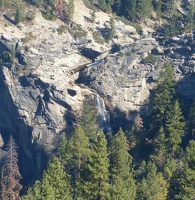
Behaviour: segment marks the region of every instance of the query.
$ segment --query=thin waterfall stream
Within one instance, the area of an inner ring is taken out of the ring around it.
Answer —
[[[110,119],[110,115],[109,111],[106,110],[106,107],[103,99],[97,94],[96,97],[97,106],[98,116],[98,121],[99,129],[107,132],[111,131]]]

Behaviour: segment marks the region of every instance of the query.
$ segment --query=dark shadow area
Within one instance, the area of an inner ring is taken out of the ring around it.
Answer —
[[[9,50],[1,41],[0,43],[0,54],[2,54],[3,51],[5,51],[9,52]],[[2,38],[4,37],[2,36],[1,36]],[[2,56],[3,55],[1,55],[1,56]]]
[[[22,87],[28,87],[32,86],[31,82],[29,80],[26,76],[21,76],[19,79],[20,83]]]
[[[83,48],[79,48],[81,49],[79,50],[81,55],[82,55],[87,58],[88,58],[94,62],[95,58],[101,54],[101,53],[97,51],[90,48],[81,47]]]
[[[26,64],[28,63],[24,62],[24,58],[22,54],[18,52],[15,54],[15,55],[17,59],[19,64],[24,65],[28,65]]]
[[[71,106],[64,101],[61,100],[56,98],[52,97],[52,101],[53,100],[60,105],[69,110],[71,110]]]
[[[15,21],[10,18],[4,14],[3,16],[6,20],[14,25],[15,25]]]
[[[68,94],[73,97],[74,96],[77,94],[76,91],[71,89],[67,89]]]
[[[116,43],[114,43],[113,45],[112,43],[111,51],[109,51],[113,54],[121,50],[121,45]]]
[[[45,83],[39,79],[38,79],[34,81],[36,87],[42,87],[40,88],[45,89],[49,87],[49,84],[47,83]]]
[[[84,18],[87,22],[92,23],[93,23],[93,20],[86,16],[84,16]]]
[[[84,85],[89,86],[91,81],[93,81],[97,78],[94,76],[93,78],[90,73],[88,76],[86,68],[88,67],[86,67],[84,68],[80,71],[78,79],[75,81],[77,84],[86,84]]]
[[[64,114],[64,119],[67,123],[66,127],[63,131],[65,132],[67,137],[71,137],[70,136],[74,129],[74,124],[75,124],[77,120],[76,117],[71,111],[67,110]]]

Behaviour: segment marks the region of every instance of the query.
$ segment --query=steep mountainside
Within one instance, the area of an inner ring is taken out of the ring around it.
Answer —
[[[15,27],[13,20],[13,14],[7,9],[0,15],[0,51],[1,57],[0,78],[0,132],[5,143],[9,134],[13,134],[20,148],[20,166],[24,179],[31,179],[40,175],[52,153],[56,150],[63,132],[70,133],[77,118],[82,112],[82,102],[87,95],[92,99],[97,92],[104,99],[108,109],[113,112],[116,118],[120,118],[116,110],[121,112],[124,118],[131,118],[135,112],[141,112],[147,115],[147,108],[150,98],[150,91],[154,86],[163,65],[169,59],[175,70],[175,74],[180,83],[180,93],[188,98],[194,98],[195,94],[193,89],[194,77],[193,79],[195,61],[194,46],[194,34],[183,34],[169,40],[165,43],[157,41],[152,35],[153,30],[149,26],[143,25],[143,36],[139,35],[134,27],[125,24],[119,20],[114,20],[115,37],[106,42],[100,33],[110,31],[112,15],[96,10],[95,22],[91,19],[92,11],[86,7],[81,0],[74,0],[75,8],[72,23],[68,25],[58,19],[51,21],[44,19],[40,11],[27,4],[25,12],[34,12],[34,18],[30,21],[24,21]]]

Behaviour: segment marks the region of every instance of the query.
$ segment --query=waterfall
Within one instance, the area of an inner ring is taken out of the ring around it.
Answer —
[[[105,104],[103,99],[97,94],[96,96],[97,106],[98,121],[99,129],[103,130],[107,132],[111,131],[110,120],[110,115],[109,111],[106,110]]]

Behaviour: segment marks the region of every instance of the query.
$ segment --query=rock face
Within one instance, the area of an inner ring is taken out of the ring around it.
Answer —
[[[41,17],[41,14],[37,12],[35,18],[30,25],[22,24],[19,28],[9,24],[9,26],[0,26],[0,52],[1,56],[8,56],[11,62],[5,61],[0,66],[0,137],[0,162],[6,154],[2,149],[4,144],[6,144],[9,134],[13,134],[19,147],[19,151],[20,167],[24,181],[39,177],[46,165],[49,158],[56,149],[63,132],[70,133],[77,118],[80,114],[84,97],[90,95],[97,93],[104,98],[106,104],[110,111],[119,111],[115,117],[119,119],[118,113],[122,112],[123,118],[131,118],[135,112],[140,112],[147,115],[147,108],[150,98],[150,90],[155,86],[155,82],[159,76],[159,72],[164,64],[169,60],[175,69],[175,76],[179,81],[180,93],[190,99],[195,99],[194,80],[195,53],[194,55],[195,43],[194,34],[186,34],[173,38],[166,42],[154,39],[150,37],[146,30],[144,30],[144,38],[140,39],[133,27],[124,25],[121,21],[116,21],[115,26],[117,37],[112,40],[109,44],[98,44],[92,36],[96,32],[104,29],[104,24],[109,23],[110,17],[105,13],[97,12],[96,23],[91,23],[90,20],[86,21],[86,18],[90,18],[90,9],[84,10],[84,4],[79,0],[75,0],[76,9],[83,10],[76,15],[77,23],[81,22],[82,27],[89,31],[86,37],[75,38],[69,33],[68,29],[62,34],[58,33],[59,29],[63,24],[59,19],[54,22],[47,21]],[[83,83],[86,85],[80,85],[75,83],[76,79],[78,83]]]
[[[149,95],[149,91],[151,87],[150,79],[154,79],[159,74],[159,70],[155,68],[155,65],[151,64],[142,64],[141,61],[150,54],[152,50],[158,46],[157,42],[152,38],[146,38],[127,45],[121,46],[121,50],[113,54],[110,54],[92,64],[84,70],[82,72],[80,75],[80,80],[84,82],[89,82],[91,87],[98,91],[99,94],[107,98],[107,99],[112,105],[112,106],[117,108],[124,112],[128,113],[131,110],[140,110],[142,106],[148,102]]]
[[[50,22],[46,21],[43,25],[42,29],[52,28],[46,33],[40,30],[40,24],[35,20],[34,24],[31,28],[33,34],[27,43],[26,41],[29,33],[25,36],[18,29],[17,38],[3,32],[0,38],[0,54],[4,56],[4,51],[12,59],[12,63],[4,62],[0,68],[0,121],[0,130],[2,137],[0,141],[1,148],[6,143],[9,134],[13,134],[19,147],[19,151],[20,167],[24,181],[40,177],[42,171],[45,167],[49,158],[57,148],[61,137],[64,132],[69,133],[71,132],[77,116],[80,115],[83,100],[85,96],[93,94],[93,92],[85,87],[79,87],[74,83],[78,76],[78,71],[84,66],[92,62],[79,54],[77,50],[71,48],[71,43],[74,43],[74,38],[69,34],[65,34],[58,36],[57,32],[52,32],[58,28],[57,22]],[[5,154],[2,150],[0,158]],[[15,53],[15,57],[11,56]]]
[[[185,34],[172,39],[171,39],[164,44],[160,42],[159,44],[154,38],[147,38],[138,40],[130,44],[120,46],[120,50],[114,54],[110,53],[102,57],[86,68],[80,73],[79,81],[83,83],[89,84],[90,87],[94,89],[109,102],[107,106],[112,105],[112,110],[117,109],[126,114],[128,118],[132,111],[140,112],[143,114],[147,114],[147,108],[150,98],[150,91],[155,85],[155,81],[159,78],[159,73],[165,62],[170,61],[171,65],[174,67],[176,79],[178,80],[179,90],[180,94],[189,99],[195,99],[194,86],[194,68],[195,64],[194,59],[194,34]]]

